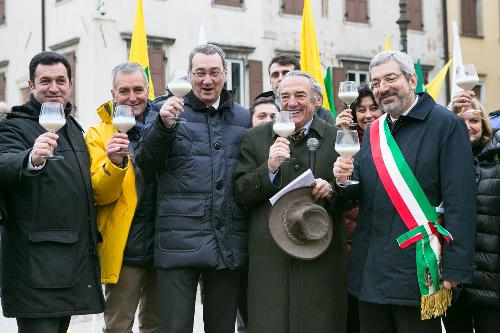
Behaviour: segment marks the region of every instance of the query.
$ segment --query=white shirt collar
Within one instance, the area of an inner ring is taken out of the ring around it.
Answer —
[[[219,97],[214,104],[211,105],[217,110],[220,104],[220,95]]]
[[[417,103],[418,102],[419,96],[415,94],[415,98],[416,97],[413,103],[405,112],[400,115],[405,116],[406,116]],[[396,119],[391,116],[390,115],[392,122],[394,122],[398,119]]]
[[[310,127],[312,123],[313,119],[310,120],[310,121],[303,126],[304,131],[304,135],[307,135]]]

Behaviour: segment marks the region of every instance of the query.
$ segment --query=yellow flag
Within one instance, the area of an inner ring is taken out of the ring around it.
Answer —
[[[385,51],[390,51],[392,50],[390,37],[388,33],[386,36],[385,47]]]
[[[316,81],[323,88],[323,106],[328,109],[330,109],[330,107],[324,84],[318,47],[314,23],[314,20],[309,0],[304,0],[304,5],[302,19],[302,31],[301,38],[300,59],[301,69],[306,72],[312,75]]]
[[[446,64],[438,73],[432,81],[428,83],[425,87],[427,93],[435,100],[438,98],[442,85],[446,77],[447,72],[451,64],[452,60],[451,58]]]
[[[141,65],[145,71],[148,79],[149,93],[149,99],[152,100],[155,98],[153,84],[151,78],[149,59],[148,55],[146,34],[145,30],[143,8],[142,4],[142,0],[137,0],[137,4],[133,30],[132,34],[129,58],[129,62],[135,62]]]

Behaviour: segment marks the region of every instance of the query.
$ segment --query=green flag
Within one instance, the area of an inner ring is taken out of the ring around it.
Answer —
[[[336,110],[334,102],[333,83],[333,78],[332,71],[331,67],[328,67],[324,82],[326,93],[330,107],[332,115],[335,120],[336,117]]]
[[[424,84],[423,75],[420,62],[420,59],[418,59],[416,64],[415,67],[416,74],[417,78],[417,85],[415,91],[417,93],[421,93],[425,92],[425,88]]]

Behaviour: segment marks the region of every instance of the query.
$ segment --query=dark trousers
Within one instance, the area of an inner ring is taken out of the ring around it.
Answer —
[[[354,296],[350,294],[348,296],[348,301],[347,322],[347,333],[359,333],[360,331],[359,315],[358,304],[358,299]]]
[[[201,278],[203,286],[203,309],[204,331],[208,333],[234,333],[241,272],[240,270],[233,271],[229,270],[173,269],[157,269],[157,287],[158,295],[157,300],[159,315],[159,333],[192,333],[194,317],[196,294],[198,283]]]
[[[238,333],[242,333],[246,332],[248,317],[247,301],[248,281],[248,270],[244,270],[241,275],[240,287],[238,304],[237,319],[237,329]]]
[[[447,333],[496,333],[500,332],[500,308],[496,308],[478,305],[470,306],[463,305],[459,301],[448,309],[446,317],[443,317],[443,322]]]
[[[67,315],[67,317],[41,318],[16,318],[18,329],[18,333],[66,333],[70,323],[71,317]]]
[[[359,307],[360,333],[441,333],[441,318],[436,318],[425,320],[420,320],[420,307],[416,306],[407,306],[393,305],[377,304],[365,302],[358,300]]]

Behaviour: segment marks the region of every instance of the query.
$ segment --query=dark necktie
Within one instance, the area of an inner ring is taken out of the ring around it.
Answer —
[[[290,136],[290,138],[292,142],[296,143],[302,139],[305,135],[305,130],[306,129],[302,128],[297,130]]]
[[[391,134],[392,132],[394,127],[394,123],[389,115],[388,117],[387,115],[387,120],[388,126],[390,130]]]

